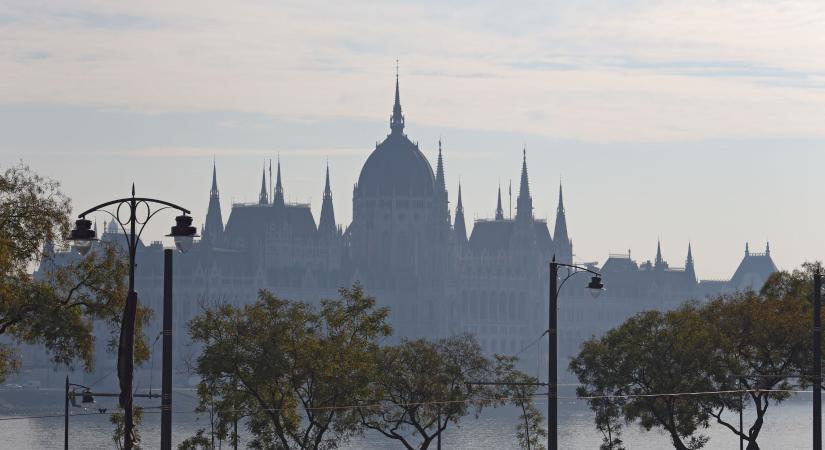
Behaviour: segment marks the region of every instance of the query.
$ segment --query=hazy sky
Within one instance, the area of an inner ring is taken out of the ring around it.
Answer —
[[[518,1],[317,2],[313,1],[167,1],[149,2],[0,0],[0,166],[23,160],[39,172],[60,180],[78,210],[129,192],[132,180],[140,193],[187,205],[201,224],[206,209],[213,156],[216,160],[225,219],[232,203],[256,199],[263,161],[281,155],[287,200],[311,203],[317,218],[326,159],[330,162],[337,221],[350,223],[352,187],[368,154],[389,131],[396,57],[400,60],[401,96],[410,138],[418,142],[433,164],[439,137],[443,139],[451,203],[461,180],[468,219],[490,217],[494,213],[497,183],[504,185],[518,178],[522,146],[526,146],[536,216],[554,218],[559,180],[563,180],[568,221],[576,255],[583,261],[604,261],[609,253],[632,251],[637,260],[653,258],[658,237],[671,266],[682,266],[689,240],[692,244],[700,278],[729,278],[741,258],[746,240],[756,252],[770,240],[775,261],[782,269],[825,256],[825,209],[822,178],[825,162],[825,4],[820,1],[757,2],[753,1]],[[157,217],[147,232],[148,241],[167,233],[173,218]]]

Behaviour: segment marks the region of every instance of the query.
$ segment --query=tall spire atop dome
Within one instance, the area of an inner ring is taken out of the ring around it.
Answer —
[[[396,73],[395,96],[395,100],[393,108],[393,112],[391,118],[390,126],[392,134],[403,133],[404,123],[405,122],[400,102],[399,76],[398,71],[398,60],[396,60]]]
[[[495,220],[503,220],[504,218],[502,205],[501,194],[501,188],[500,183],[498,187],[497,200],[497,205],[495,213]]]
[[[465,243],[467,240],[466,228],[465,223],[461,186],[459,182],[458,190],[458,194],[456,207],[455,214],[454,229],[455,235],[459,243]]]
[[[532,220],[532,212],[533,208],[532,203],[532,199],[530,195],[528,175],[526,161],[526,146],[523,150],[523,161],[521,175],[519,194],[517,200],[516,220]]]
[[[278,157],[277,162],[276,184],[275,189],[275,193],[274,197],[273,202],[276,206],[284,206],[284,196],[281,175],[280,157]]]
[[[263,205],[268,204],[268,191],[266,181],[266,168],[265,163],[262,174],[262,180],[261,189],[259,195],[259,204]]]
[[[334,235],[337,230],[335,220],[330,183],[329,165],[327,162],[325,181],[325,186],[323,194],[323,198],[318,228],[319,232],[325,235]]]

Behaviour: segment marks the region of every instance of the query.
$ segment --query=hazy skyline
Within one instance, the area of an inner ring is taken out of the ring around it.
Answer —
[[[782,269],[825,256],[821,174],[825,163],[825,37],[821,31],[825,6],[817,2],[576,2],[522,2],[515,8],[508,2],[409,2],[322,4],[314,2],[188,2],[132,4],[92,2],[0,2],[0,71],[0,152],[4,166],[22,159],[39,172],[61,180],[77,211],[117,195],[126,195],[133,179],[140,194],[161,197],[191,208],[200,226],[206,210],[213,155],[216,159],[225,219],[233,201],[254,201],[264,160],[281,156],[287,200],[311,203],[317,221],[326,159],[330,161],[336,219],[346,226],[351,218],[352,186],[365,159],[389,130],[395,59],[400,59],[401,97],[409,134],[434,164],[438,138],[443,139],[448,187],[453,204],[460,178],[468,220],[493,216],[498,181],[506,197],[507,181],[518,179],[521,148],[526,145],[536,217],[553,219],[559,181],[563,179],[568,223],[578,258],[603,262],[609,253],[625,253],[629,247],[637,260],[653,259],[657,237],[671,266],[681,266],[691,240],[700,278],[729,278],[741,258],[746,240],[756,252],[770,239],[775,260]],[[152,221],[148,241],[167,233],[172,217]]]

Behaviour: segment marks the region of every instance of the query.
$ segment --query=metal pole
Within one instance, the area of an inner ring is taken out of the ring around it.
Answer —
[[[739,378],[739,383],[740,395],[739,404],[740,408],[739,417],[739,435],[740,433],[739,440],[740,450],[744,450],[743,427],[743,393],[741,392],[742,388],[742,380],[743,379]]]
[[[814,443],[813,450],[822,450],[822,325],[820,315],[822,307],[822,272],[817,268],[814,278],[814,328],[813,332],[814,356],[814,371],[813,375],[814,383],[814,408],[813,413]]]
[[[67,374],[65,382],[64,411],[64,450],[69,450],[69,378]]]
[[[126,366],[121,388],[121,396],[125,401],[121,402],[124,409],[124,450],[133,450],[133,398],[132,394],[133,376],[134,327],[137,298],[134,291],[135,277],[136,229],[136,203],[134,199],[134,183],[132,189],[132,199],[129,204],[130,210],[129,263],[129,295],[127,299],[126,311],[133,312],[123,319],[130,321],[126,326],[131,336],[126,336],[127,342]]]
[[[550,264],[549,295],[549,326],[548,330],[549,342],[548,349],[549,353],[548,370],[548,450],[558,450],[557,395],[557,316],[558,290],[557,286],[558,276],[558,266],[554,257]]]
[[[163,321],[162,366],[161,424],[161,450],[171,450],[172,446],[171,436],[172,414],[171,416],[172,396],[172,284],[173,251],[170,249],[164,249],[164,278]]]
[[[437,450],[441,450],[441,406],[439,403],[438,410],[438,414],[437,433],[438,431],[437,438]]]

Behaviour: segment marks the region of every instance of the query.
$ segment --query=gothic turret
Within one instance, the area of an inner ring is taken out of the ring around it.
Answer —
[[[282,183],[281,174],[280,158],[278,158],[277,165],[276,181],[275,192],[274,196],[273,203],[276,207],[283,207],[285,203]]]
[[[259,195],[259,204],[264,205],[269,204],[268,197],[268,191],[266,181],[266,168],[264,167],[262,174],[262,178],[261,189]]]
[[[446,192],[446,186],[444,169],[442,153],[442,143],[439,138],[438,145],[438,150],[437,165],[435,179],[435,187],[437,193]]]
[[[658,269],[666,267],[662,256],[660,240],[657,240],[657,248],[656,257],[654,265],[654,267]]]
[[[495,220],[504,220],[501,195],[501,188],[499,184],[498,188],[497,199],[497,204],[495,214]]]
[[[530,195],[529,186],[528,175],[526,161],[526,149],[523,150],[523,160],[519,194],[517,200],[516,221],[532,221],[533,217],[532,211],[533,211],[532,199]]]
[[[692,281],[696,281],[696,278],[694,264],[694,260],[693,258],[691,244],[689,243],[687,255],[685,265],[685,272],[690,276]]]
[[[459,183],[457,201],[455,213],[454,230],[455,235],[457,242],[462,243],[462,244],[467,242],[467,236],[465,222],[463,205],[462,200],[461,186]]]
[[[321,234],[325,236],[331,236],[337,234],[330,184],[329,167],[327,164],[326,172],[325,185],[318,229]]]
[[[213,160],[213,166],[212,183],[210,191],[210,195],[206,217],[204,222],[203,235],[202,240],[214,245],[222,236],[224,227],[223,228],[222,216],[219,198],[219,192],[217,184],[216,169],[216,165]]]
[[[448,196],[446,188],[445,173],[442,152],[442,144],[439,138],[438,145],[438,150],[437,165],[435,179],[435,203],[436,213],[435,218],[437,223],[446,225],[445,230],[449,230],[449,215]]]
[[[557,255],[562,262],[568,263],[572,263],[572,242],[568,234],[565,210],[563,200],[563,191],[560,183],[559,191],[557,211],[553,236]]]

